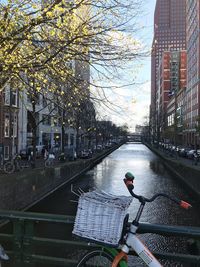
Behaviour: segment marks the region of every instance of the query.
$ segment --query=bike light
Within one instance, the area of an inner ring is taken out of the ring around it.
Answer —
[[[191,208],[192,206],[188,203],[184,201],[181,200],[180,205],[182,208],[187,209]]]

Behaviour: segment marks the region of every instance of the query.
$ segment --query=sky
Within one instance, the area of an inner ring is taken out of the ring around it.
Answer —
[[[112,85],[112,90],[108,89],[105,91],[106,95],[111,103],[115,103],[116,107],[113,106],[111,109],[106,107],[100,108],[101,119],[111,120],[118,125],[122,125],[127,124],[130,131],[134,131],[136,125],[144,125],[149,113],[150,98],[151,70],[151,61],[150,57],[146,57],[146,58],[135,63],[130,63],[130,70],[120,73],[120,79],[114,80],[107,85]],[[143,28],[137,37],[150,52],[153,35],[153,30],[154,12],[156,0],[144,0],[145,4],[143,8],[144,12],[139,19],[139,23]],[[132,82],[134,75],[135,85],[123,87],[124,84],[128,84]],[[114,108],[114,111],[110,110]]]

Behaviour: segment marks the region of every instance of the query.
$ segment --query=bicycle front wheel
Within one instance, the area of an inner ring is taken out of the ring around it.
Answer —
[[[4,166],[4,172],[9,174],[14,172],[15,168],[14,164],[11,162],[7,162]]]
[[[118,252],[114,249],[110,249],[100,248],[89,252],[85,254],[78,264],[77,267],[111,267],[114,259]],[[119,263],[118,267],[126,267],[128,266],[126,262],[124,260]]]

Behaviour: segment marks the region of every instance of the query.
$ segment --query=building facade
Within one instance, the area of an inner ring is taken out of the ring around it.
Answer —
[[[200,83],[199,79],[200,75],[200,32],[199,34],[200,26],[200,0],[194,0],[192,1],[187,1],[186,8],[186,22],[187,28],[186,26],[187,42],[187,64],[188,68],[187,75],[187,86],[186,97],[185,114],[184,121],[185,119],[184,141],[186,145],[193,146],[199,146],[199,129],[200,107]]]
[[[157,0],[156,5],[154,16],[154,36],[152,44],[151,63],[151,97],[150,116],[151,132],[155,139],[158,139],[159,132],[158,117],[159,98],[158,81],[159,69],[160,63],[162,59],[162,55],[164,51],[174,51],[185,50],[186,48],[186,0]]]
[[[64,144],[68,149],[71,145],[75,145],[75,130],[66,125],[64,128],[64,136],[63,138],[62,127],[63,119],[54,100],[50,103],[46,103],[50,100],[45,99],[41,94],[37,102],[36,107],[35,120],[36,118],[37,131],[36,146],[44,146],[48,148],[52,148],[57,147],[59,151],[61,147],[62,138],[66,139],[65,140]],[[19,103],[18,122],[18,154],[20,150],[24,150],[28,147],[31,147],[33,143],[33,131],[32,127],[31,118],[33,115],[32,110],[32,106],[29,98],[25,90],[20,93]],[[50,99],[50,96],[47,98]]]
[[[185,100],[187,80],[187,51],[174,51],[172,52],[167,52],[168,55],[166,65],[168,75],[167,76],[169,83],[168,99],[166,99],[164,112],[166,115],[165,125],[163,129],[162,134],[164,138],[170,140],[170,142],[174,144],[179,145],[183,143],[184,120],[185,111],[184,106],[185,108]]]
[[[11,85],[7,85],[1,93],[0,96],[0,160],[8,160],[15,155],[15,154],[32,146],[33,142],[33,132],[31,126],[31,116],[32,107],[25,91],[14,90]],[[66,139],[64,145],[66,150],[76,147],[76,130],[68,125],[64,126],[64,136],[63,138],[62,125],[62,119],[56,107],[52,107],[53,103],[52,103],[47,107],[41,94],[36,107],[36,112],[37,134],[36,143],[37,147],[45,146],[49,148],[56,148],[57,152],[61,150],[61,144],[62,138]],[[51,109],[48,107],[51,106]]]
[[[5,86],[3,91],[1,91],[0,96],[0,157],[1,161],[3,159],[7,160],[9,159],[11,155],[13,155],[17,152],[18,148],[18,121],[19,105],[18,90],[12,87],[12,84],[10,84]]]

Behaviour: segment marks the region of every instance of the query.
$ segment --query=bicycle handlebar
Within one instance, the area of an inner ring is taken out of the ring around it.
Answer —
[[[145,196],[135,194],[133,191],[134,187],[133,184],[133,180],[127,179],[125,177],[124,182],[126,184],[127,188],[131,195],[132,196],[140,201],[140,203],[145,204],[147,202],[153,202],[156,198],[160,197],[164,197],[169,199],[177,204],[183,208],[188,209],[192,207],[189,203],[186,202],[175,197],[170,196],[164,193],[158,193],[153,196],[154,197],[149,198],[143,197]]]

